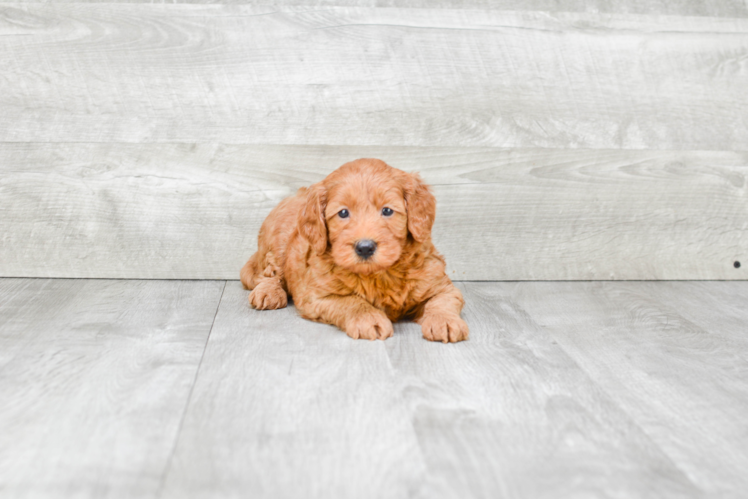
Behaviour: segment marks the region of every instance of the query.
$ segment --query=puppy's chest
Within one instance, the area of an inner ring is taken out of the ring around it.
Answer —
[[[384,311],[390,319],[394,320],[413,313],[424,299],[418,291],[413,281],[403,277],[398,277],[385,274],[381,276],[371,277],[363,277],[353,280],[348,284],[352,293],[360,296],[376,307]]]

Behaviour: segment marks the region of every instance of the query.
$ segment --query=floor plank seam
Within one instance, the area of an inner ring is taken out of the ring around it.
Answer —
[[[191,387],[188,395],[186,399],[182,415],[179,422],[173,445],[156,492],[154,498],[162,498],[162,495],[166,479],[170,471],[174,456],[182,431],[185,419],[205,355],[215,323],[216,318],[219,311],[228,281],[224,280],[224,285],[218,301],[214,315],[203,349],[200,360],[197,366]]]

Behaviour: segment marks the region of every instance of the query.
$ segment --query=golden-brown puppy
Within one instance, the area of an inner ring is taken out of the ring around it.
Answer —
[[[435,216],[436,200],[418,175],[404,172],[375,159],[360,159],[341,166],[321,182],[300,190],[273,209],[260,228],[257,251],[241,270],[241,281],[250,292],[249,303],[257,309],[274,309],[286,307],[289,294],[303,317],[337,326],[353,338],[386,339],[393,334],[392,321],[408,317],[420,324],[424,338],[434,341],[457,342],[468,338],[468,325],[459,317],[465,300],[445,273],[445,261],[432,244],[431,231]]]

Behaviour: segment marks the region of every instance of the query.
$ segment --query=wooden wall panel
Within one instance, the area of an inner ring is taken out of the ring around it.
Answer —
[[[101,3],[198,4],[247,5],[281,7],[367,7],[390,8],[467,9],[514,10],[523,11],[567,12],[655,14],[690,16],[735,17],[748,17],[748,5],[742,0],[56,0],[55,3]],[[7,3],[35,4],[48,2],[48,0],[6,0]]]
[[[748,20],[740,18],[454,9],[335,7],[323,8],[232,5],[60,4],[11,4],[0,5],[0,141],[75,142],[192,142],[377,145],[744,150],[748,141],[748,74],[743,56],[748,50]]]
[[[746,267],[734,268],[734,261],[746,260],[746,151],[748,147],[748,75],[744,55],[748,50],[748,4],[734,0],[637,1],[469,0],[317,0],[312,3],[194,0],[173,4],[130,2],[10,2],[0,4],[0,276],[168,278],[231,278],[254,249],[257,229],[271,207],[298,187],[315,182],[338,165],[356,157],[376,156],[407,170],[421,170],[440,200],[435,236],[455,279],[746,279]]]
[[[692,279],[746,279],[748,238],[748,152],[729,152],[310,146],[280,146],[205,144],[1,144],[0,149],[0,276],[237,279],[240,267],[256,248],[256,235],[262,221],[274,205],[300,187],[317,181],[341,164],[359,156],[379,157],[406,171],[418,170],[433,187],[439,203],[433,239],[447,259],[449,272],[457,280]],[[744,264],[737,270],[732,264],[737,260]]]

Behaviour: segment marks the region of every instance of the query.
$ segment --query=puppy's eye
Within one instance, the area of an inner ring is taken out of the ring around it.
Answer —
[[[348,218],[349,216],[350,215],[348,210],[347,209],[343,209],[339,211],[338,214],[340,218]]]
[[[390,216],[394,213],[392,209],[388,207],[384,207],[381,212],[383,216],[389,217]]]

